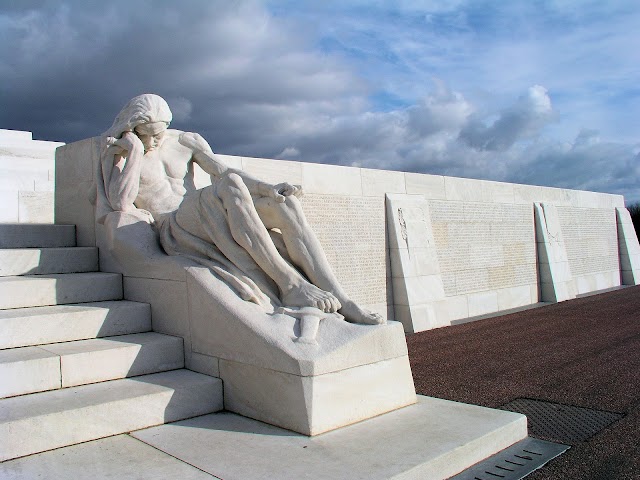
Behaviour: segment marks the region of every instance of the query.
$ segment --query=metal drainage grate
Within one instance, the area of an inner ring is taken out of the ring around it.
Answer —
[[[529,437],[496,454],[453,477],[449,480],[520,480],[570,448],[569,446],[545,441]]]
[[[562,443],[573,444],[585,441],[603,429],[624,416],[623,414],[566,405],[531,399],[519,398],[500,407],[500,409],[521,413],[527,416],[530,435]]]

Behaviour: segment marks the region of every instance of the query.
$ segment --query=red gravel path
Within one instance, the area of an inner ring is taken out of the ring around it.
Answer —
[[[519,397],[531,398],[622,413],[627,415],[586,442],[576,444],[567,452],[527,478],[531,480],[553,479],[580,480],[640,479],[640,285],[512,314],[407,336],[407,340],[416,389],[420,394],[491,407],[497,407]]]

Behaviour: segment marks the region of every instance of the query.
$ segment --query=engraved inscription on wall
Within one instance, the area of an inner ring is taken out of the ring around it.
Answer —
[[[615,213],[614,209],[604,209],[565,207],[557,207],[559,220],[566,249],[571,272],[575,276],[579,276],[619,270],[617,231]]]
[[[433,200],[429,202],[433,231],[446,296],[464,295],[475,292],[520,286],[537,284],[535,233],[533,227],[533,214],[532,207],[528,205],[497,204],[442,201]]]
[[[302,205],[308,220],[324,249],[328,259],[344,289],[355,301],[364,305],[387,304],[386,292],[385,231],[385,210],[384,197],[358,197],[319,195],[307,194],[302,199]]]

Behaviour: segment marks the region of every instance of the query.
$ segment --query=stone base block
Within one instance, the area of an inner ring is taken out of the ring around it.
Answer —
[[[220,359],[220,376],[224,383],[225,409],[267,423],[312,436],[361,421],[415,403],[416,397],[408,356],[403,356],[320,375],[310,376],[301,376]]]
[[[229,413],[219,413],[152,428],[132,433],[134,437],[174,457],[216,477],[228,480],[246,480],[270,478],[285,479],[311,478],[316,479],[362,479],[371,480],[394,479],[438,480],[448,478],[526,437],[527,433],[526,417],[519,414],[432,398],[419,396],[416,404],[363,422],[310,438]]]

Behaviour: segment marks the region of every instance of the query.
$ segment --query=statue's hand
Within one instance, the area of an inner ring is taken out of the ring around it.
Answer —
[[[195,152],[211,152],[211,148],[204,138],[200,135],[196,133],[188,132],[184,132],[180,134],[178,139],[179,143]]]
[[[291,196],[302,197],[303,195],[302,187],[298,185],[293,185],[285,182],[275,185],[269,185],[268,187],[269,191],[267,196],[274,199],[277,203],[284,203],[287,196]]]
[[[121,148],[123,153],[125,152],[129,152],[136,148],[140,150],[144,151],[144,147],[140,139],[132,132],[124,132],[121,138],[107,137],[107,145],[110,147],[117,147]]]
[[[154,224],[154,219],[152,214],[148,211],[144,209],[137,209],[137,210],[143,221],[144,221],[149,224]]]
[[[129,205],[124,207],[121,211],[139,220],[147,223],[151,225],[154,224],[155,221],[152,214],[148,211],[144,209],[138,209],[133,205]]]

